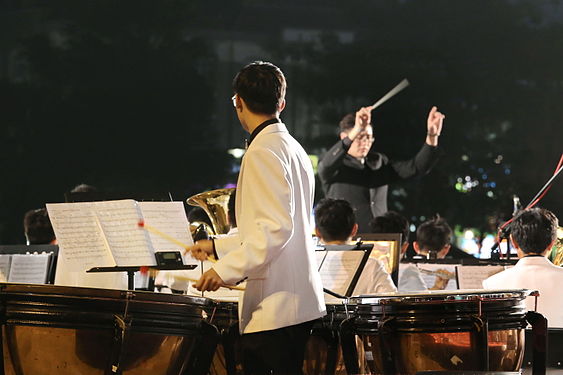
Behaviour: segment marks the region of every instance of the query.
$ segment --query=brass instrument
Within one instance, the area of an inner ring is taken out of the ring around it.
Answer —
[[[190,223],[190,229],[193,233],[200,224],[204,224],[208,233],[216,235],[228,233],[231,227],[229,222],[228,215],[229,210],[228,205],[231,195],[235,192],[235,188],[224,188],[200,193],[192,196],[186,200],[189,205],[201,207],[208,215],[212,223],[213,228],[211,228],[205,223],[196,222]]]
[[[558,266],[563,266],[563,227],[559,227],[557,231],[557,239],[555,243],[551,253],[552,257],[552,263]]]

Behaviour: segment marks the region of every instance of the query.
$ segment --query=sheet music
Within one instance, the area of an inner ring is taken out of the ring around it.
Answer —
[[[370,258],[374,258],[379,260],[383,264],[385,269],[390,275],[393,271],[391,264],[391,260],[390,258],[392,255],[394,247],[397,242],[391,241],[364,241],[365,244],[373,244],[373,248],[370,254]]]
[[[189,229],[189,225],[183,204],[182,202],[138,202],[140,207],[146,224],[151,226],[179,241],[187,245],[192,245],[193,241]],[[155,251],[182,251],[185,250],[178,245],[150,232],[148,232]]]
[[[457,286],[455,278],[456,266],[452,264],[418,263],[417,266],[419,268],[422,278],[428,287],[429,289],[442,290],[457,290]]]
[[[101,227],[96,219],[94,202],[83,202],[81,203],[70,203],[48,204],[46,205],[48,212],[60,249],[62,255],[71,268],[78,270],[84,270],[96,266],[114,266],[115,262],[108,247],[104,239],[104,235]]]
[[[122,200],[118,201],[71,203],[47,204],[47,209],[60,247],[64,249],[63,253],[66,261],[76,270],[85,270],[95,266],[116,266],[155,265],[154,252],[147,233],[137,225],[142,218],[140,209],[134,200]]]
[[[351,284],[354,276],[364,256],[365,252],[363,251],[316,251],[317,259],[321,258],[319,253],[326,253],[326,255],[319,271],[321,276],[323,287],[341,295],[345,295]]]
[[[11,255],[9,254],[0,254],[0,282],[7,282],[8,280],[11,261]]]
[[[143,218],[140,207],[136,201],[132,200],[119,200],[115,201],[95,202],[96,215],[100,222],[106,239],[116,264],[120,266],[156,265],[156,261],[154,257],[154,250],[147,231],[137,225]]]
[[[459,289],[483,289],[482,282],[489,277],[495,274],[504,270],[504,266],[493,266],[489,265],[483,266],[460,266],[456,266],[458,286]]]
[[[20,254],[13,254],[12,257],[9,275],[8,282],[19,283],[46,284],[47,279],[48,268],[51,254],[28,254],[24,255]]]

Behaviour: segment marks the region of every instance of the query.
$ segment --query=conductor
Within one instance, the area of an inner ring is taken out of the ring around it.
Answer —
[[[412,159],[404,161],[393,160],[384,154],[376,152],[372,149],[374,139],[371,121],[371,107],[363,107],[354,114],[348,114],[340,121],[340,140],[326,152],[318,166],[319,175],[325,195],[329,198],[346,200],[351,204],[355,211],[360,233],[366,233],[370,231],[369,223],[376,217],[384,214],[387,210],[387,201],[388,185],[396,181],[426,174],[430,171],[438,156],[437,147],[445,116],[435,106],[430,110],[427,120],[427,130],[426,141],[418,153]]]

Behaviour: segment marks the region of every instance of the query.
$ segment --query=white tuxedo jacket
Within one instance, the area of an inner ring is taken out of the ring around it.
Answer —
[[[539,290],[540,294],[538,298],[538,312],[542,313],[548,320],[548,327],[552,327],[563,328],[563,302],[561,288],[563,284],[563,268],[554,265],[545,257],[538,257],[534,256],[521,258],[514,267],[496,274],[483,281],[483,287],[486,289],[506,289],[510,288]],[[534,297],[527,297],[526,304],[528,310],[534,310]]]
[[[220,259],[213,267],[225,283],[232,284],[247,277],[246,289],[239,301],[239,326],[242,334],[276,329],[312,320],[325,315],[326,310],[323,297],[322,283],[317,268],[313,245],[311,216],[314,192],[314,176],[310,160],[301,146],[288,132],[284,124],[278,123],[267,126],[254,138],[243,158],[237,186],[236,205],[236,215],[239,233],[234,236],[215,239],[215,246]]]

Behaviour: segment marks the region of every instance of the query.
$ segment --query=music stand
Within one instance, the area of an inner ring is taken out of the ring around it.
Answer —
[[[51,255],[48,266],[47,275],[47,284],[54,284],[56,269],[59,248],[57,245],[43,244],[39,245],[0,245],[0,254],[21,254],[46,253]]]
[[[402,238],[402,233],[365,233],[356,235],[354,241],[359,241],[364,244],[373,244],[373,249],[370,256],[378,259],[384,264],[386,271],[390,274],[393,281],[398,288],[399,267]]]
[[[112,267],[94,267],[86,271],[88,273],[118,272],[126,272],[128,281],[128,290],[135,290],[134,281],[134,273],[140,271],[144,266],[114,266]],[[192,265],[182,265],[150,266],[146,266],[147,268],[159,270],[189,270],[193,269],[197,267],[197,265],[190,264]],[[149,287],[150,290],[150,284]]]

